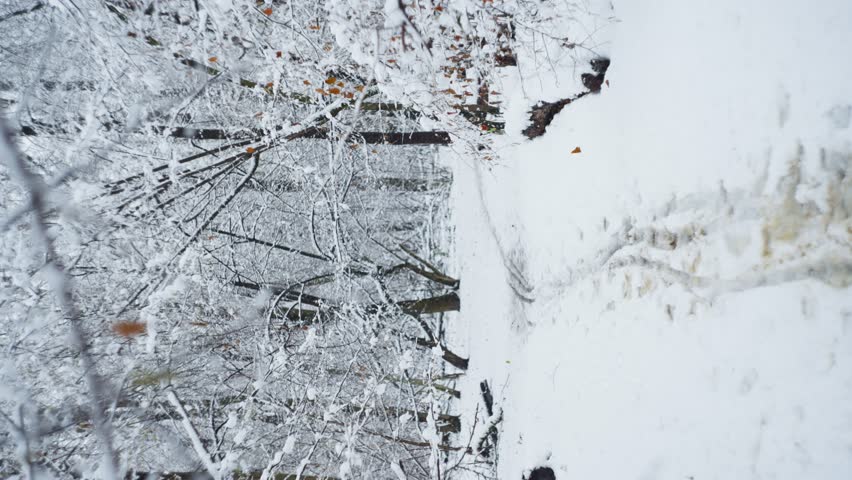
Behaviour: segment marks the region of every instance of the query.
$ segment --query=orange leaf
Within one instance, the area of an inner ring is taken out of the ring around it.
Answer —
[[[131,337],[146,333],[146,324],[142,322],[124,321],[113,323],[112,328],[113,332],[120,336],[127,337]]]
[[[319,88],[315,89],[316,92],[322,94],[322,95],[326,95],[329,93],[325,91],[325,90],[321,88]]]
[[[442,11],[443,11],[443,7],[439,5],[435,7],[434,6],[434,10],[439,12]]]
[[[266,84],[266,88],[270,88],[270,89],[274,87],[274,83],[272,82],[270,82]]]
[[[340,81],[339,81],[335,84],[339,87],[344,87],[344,82]]]
[[[391,64],[396,63],[396,60],[394,59],[388,59],[387,62]]]
[[[363,86],[357,86],[356,85],[355,90],[359,92],[363,92],[365,87]]]
[[[281,58],[282,56],[282,52],[277,50],[275,54],[276,58]]]
[[[213,57],[209,57],[208,61],[211,63],[216,63],[218,60],[219,59],[215,56],[211,56]]]
[[[247,147],[246,150],[247,153],[251,154],[255,152],[256,151],[255,148],[251,147]]]
[[[320,30],[321,27],[318,25],[310,25],[308,28],[311,30]]]
[[[340,93],[340,89],[336,87],[332,87],[334,88],[329,88],[328,91],[331,94],[335,95]]]
[[[268,16],[271,16],[273,12],[272,8],[267,8],[263,10],[263,13]]]
[[[304,80],[303,83],[305,85],[311,85],[311,82],[307,80]]]
[[[338,80],[334,77],[330,77],[325,80],[326,85],[327,84],[330,85],[334,85],[337,81]]]
[[[575,148],[571,151],[572,154],[576,154],[581,153],[581,149],[579,146]]]
[[[345,92],[343,95],[345,98],[350,99],[354,98],[354,94],[351,92]]]

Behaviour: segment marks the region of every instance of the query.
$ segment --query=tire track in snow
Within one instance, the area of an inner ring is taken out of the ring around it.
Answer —
[[[527,279],[522,267],[527,263],[523,249],[515,248],[510,251],[507,250],[496,228],[486,203],[482,178],[481,166],[478,162],[474,162],[474,170],[478,196],[482,213],[489,231],[497,246],[506,277],[507,283],[518,299],[526,303],[531,303],[535,301],[535,288]],[[521,268],[517,265],[521,262]]]
[[[619,229],[611,235],[609,244],[590,257],[580,259],[567,271],[567,275],[543,285],[547,297],[558,297],[560,293],[573,288],[583,280],[599,275],[635,267],[654,273],[665,282],[679,284],[706,301],[727,293],[812,279],[839,288],[845,288],[852,284],[852,260],[848,243],[830,236],[819,253],[808,247],[807,240],[813,233],[827,228],[826,215],[836,217],[839,206],[829,205],[825,211],[795,200],[795,186],[799,184],[798,169],[794,167],[793,174],[780,178],[778,195],[768,199],[745,190],[729,193],[723,188],[717,193],[692,194],[682,199],[673,200],[655,212],[650,221],[641,226],[632,218],[626,218]],[[698,244],[701,239],[723,236],[739,227],[757,221],[763,228],[764,256],[753,264],[746,262],[740,273],[731,277],[702,276],[670,265],[671,253],[689,248],[700,258],[702,250],[708,245]],[[678,215],[686,215],[695,219],[671,229],[660,225]],[[773,227],[788,235],[789,224],[795,225],[796,233],[792,239],[774,239]],[[787,248],[781,256],[771,253],[768,242],[775,240]],[[833,218],[834,223],[841,225],[848,222],[850,212],[844,210],[845,218]],[[662,259],[651,256],[649,250],[667,252]]]

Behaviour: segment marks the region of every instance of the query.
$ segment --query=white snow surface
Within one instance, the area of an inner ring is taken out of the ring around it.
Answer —
[[[836,0],[816,2],[719,0],[712,2],[618,0],[609,14],[614,20],[601,27],[603,4],[594,18],[596,51],[612,59],[603,91],[566,106],[541,137],[529,141],[521,135],[529,107],[537,101],[569,97],[580,91],[579,70],[557,65],[556,71],[524,69],[506,68],[503,86],[508,134],[497,137],[493,162],[472,163],[459,151],[445,154],[455,165],[454,204],[462,304],[457,335],[470,355],[470,368],[462,385],[464,418],[470,423],[478,402],[479,380],[489,380],[502,413],[497,478],[518,480],[534,466],[549,465],[560,479],[845,479],[852,478],[852,176],[852,61],[852,1]]]

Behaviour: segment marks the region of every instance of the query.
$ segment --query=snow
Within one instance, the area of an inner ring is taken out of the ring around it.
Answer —
[[[398,480],[406,480],[407,478],[404,471],[403,471],[399,465],[398,461],[396,462],[390,462],[389,465]]]
[[[464,150],[445,154],[455,166],[454,205],[463,309],[457,334],[466,343],[471,360],[463,391],[477,393],[479,380],[490,380],[496,406],[502,409],[497,478],[518,479],[536,465],[551,465],[558,478],[850,478],[852,472],[852,250],[850,242],[852,132],[849,122],[852,100],[852,64],[844,60],[852,46],[852,2],[683,2],[668,0],[656,2],[614,2],[611,23],[595,30],[597,51],[613,59],[603,91],[566,106],[541,137],[530,141],[521,136],[529,107],[538,101],[570,97],[580,91],[579,70],[558,63],[556,71],[505,69],[503,86],[508,134],[497,138],[495,161],[482,165],[466,159]],[[463,397],[464,420],[470,422],[479,399],[473,394]],[[591,9],[586,23],[599,22],[605,5]]]
[[[292,434],[286,438],[285,444],[282,450],[285,454],[291,454],[293,451],[295,447],[295,438]]]

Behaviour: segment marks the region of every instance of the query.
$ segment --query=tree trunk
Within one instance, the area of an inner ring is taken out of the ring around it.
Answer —
[[[368,132],[354,132],[351,136],[353,142],[361,141],[368,144],[409,145],[448,145],[452,142],[449,133],[441,131],[390,132]],[[255,129],[230,132],[221,129],[197,128],[186,126],[170,127],[160,126],[152,126],[153,133],[164,134],[169,137],[198,140],[242,140],[257,136],[256,141],[261,141],[262,137],[270,133]],[[305,130],[301,138],[328,139],[330,135],[326,129],[310,128]],[[54,133],[79,133],[60,125],[43,125],[39,127]],[[19,135],[28,136],[36,136],[40,135],[39,129],[25,124],[19,131]],[[105,123],[104,127],[110,130],[119,126]]]
[[[464,358],[456,354],[444,346],[437,343],[436,341],[425,338],[415,338],[414,340],[417,345],[428,348],[440,347],[442,354],[442,359],[460,370],[467,370],[469,363],[469,359]]]
[[[149,472],[133,471],[125,475],[125,480],[212,480],[213,478],[207,471],[185,472]],[[229,480],[259,480],[263,471],[238,472],[222,477]],[[270,476],[271,479],[278,480],[296,480],[297,476],[295,474],[277,473]],[[301,480],[340,480],[335,477],[307,475],[300,475]]]
[[[447,294],[420,300],[408,300],[397,302],[397,305],[406,313],[412,315],[429,314],[456,311],[460,311],[460,300],[456,292],[451,292]]]
[[[435,131],[420,131],[416,132],[354,132],[351,137],[354,142],[360,140],[365,143],[370,144],[409,145],[448,145],[452,142],[447,132]],[[304,136],[307,138],[328,138],[328,131],[321,129],[314,129],[314,132],[309,132]]]

